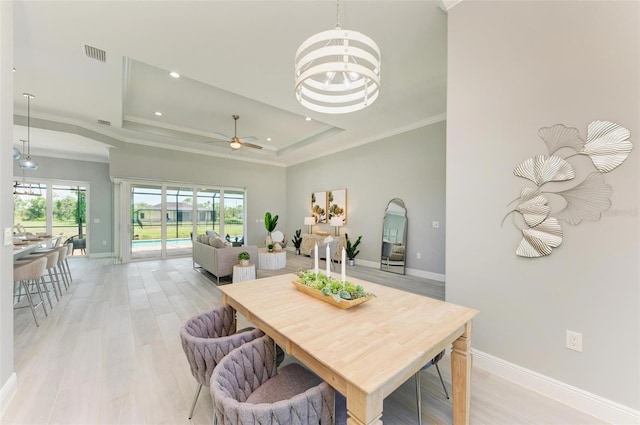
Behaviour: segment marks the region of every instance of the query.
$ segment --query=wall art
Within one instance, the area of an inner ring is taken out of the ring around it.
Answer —
[[[327,214],[327,192],[315,192],[311,194],[311,214],[315,219],[316,223],[328,223]]]
[[[510,204],[517,202],[517,206],[505,216],[505,220],[510,214],[520,214],[526,227],[520,229],[523,237],[516,250],[516,255],[523,257],[536,258],[547,256],[562,243],[563,235],[560,220],[575,226],[584,220],[599,220],[603,212],[610,208],[612,188],[604,181],[604,174],[610,172],[623,163],[633,149],[629,130],[611,121],[593,121],[588,125],[586,142],[581,138],[578,129],[558,124],[540,129],[537,133],[547,146],[548,155],[537,155],[518,164],[513,172],[517,176],[529,180],[535,187],[528,186],[522,189],[519,197]],[[585,177],[583,181],[569,189],[556,191],[544,191],[543,186],[550,182],[568,181],[575,178],[574,169],[568,160],[579,155],[589,156],[596,170]],[[552,211],[548,201],[550,196],[561,196],[565,202],[564,206],[557,211]],[[557,153],[562,149],[574,151],[564,157]]]
[[[343,220],[343,224],[347,223],[347,189],[341,189],[337,190],[327,191],[328,215],[329,222],[333,217],[341,217]]]

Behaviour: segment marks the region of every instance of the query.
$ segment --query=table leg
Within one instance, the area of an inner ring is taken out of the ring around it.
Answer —
[[[465,326],[465,330],[461,336],[453,343],[453,348],[451,356],[452,382],[453,412],[453,425],[468,425],[470,422],[471,380],[472,365],[471,346],[471,342],[472,322],[470,320]]]
[[[383,408],[383,400],[382,389],[372,394],[365,394],[357,388],[347,385],[347,392],[346,396],[347,402],[347,425],[384,425],[381,419]]]

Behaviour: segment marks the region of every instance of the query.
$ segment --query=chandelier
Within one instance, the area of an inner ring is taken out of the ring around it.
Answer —
[[[35,97],[31,94],[27,93],[23,93],[23,95],[27,100],[28,111],[27,132],[27,140],[22,140],[23,144],[23,153],[24,151],[24,144],[26,141],[27,151],[27,155],[23,158],[19,159],[18,163],[22,169],[33,170],[37,170],[39,165],[36,161],[31,158],[30,153],[30,100]]]
[[[380,51],[376,43],[369,37],[359,32],[343,29],[339,22],[339,2],[337,2],[336,24],[334,29],[318,33],[310,37],[298,47],[295,57],[295,91],[297,100],[306,108],[323,113],[334,114],[348,113],[360,110],[372,104],[378,98],[380,87]]]

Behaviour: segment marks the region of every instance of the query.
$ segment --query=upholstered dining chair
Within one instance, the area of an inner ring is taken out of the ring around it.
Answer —
[[[223,358],[213,372],[210,385],[212,399],[214,406],[214,422],[223,425],[316,425],[333,424],[334,400],[334,391],[328,384],[299,364],[292,363],[282,367],[277,371],[273,361],[274,351],[273,339],[265,335],[239,347]]]
[[[201,390],[203,385],[208,386],[213,371],[221,360],[232,350],[263,335],[262,331],[258,329],[248,329],[236,333],[236,318],[235,311],[231,306],[223,305],[189,319],[185,322],[180,331],[182,346],[188,360],[192,374],[199,384],[189,414],[189,419],[191,419]]]
[[[421,392],[420,375],[421,371],[425,370],[434,365],[435,365],[438,374],[445,394],[446,398],[449,399],[449,395],[444,382],[443,378],[439,369],[438,362],[441,360],[445,353],[444,349],[443,351],[438,354],[430,361],[426,364],[415,374],[416,384],[416,397],[418,417],[418,421],[419,425],[422,425],[421,402]]]

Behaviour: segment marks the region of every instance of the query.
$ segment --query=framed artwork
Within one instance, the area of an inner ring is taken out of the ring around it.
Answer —
[[[315,192],[311,194],[311,214],[315,219],[317,223],[328,223],[327,212],[327,192]]]
[[[333,217],[340,217],[343,219],[343,223],[346,224],[347,222],[347,189],[340,189],[338,190],[327,191],[328,218],[329,221]]]

